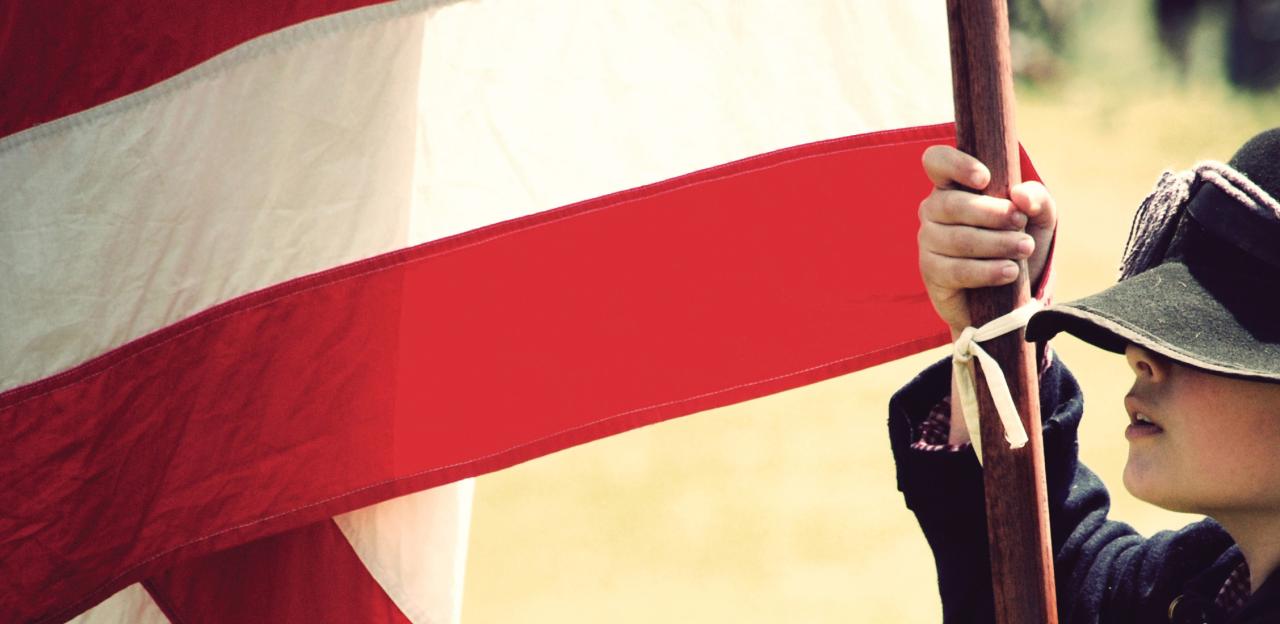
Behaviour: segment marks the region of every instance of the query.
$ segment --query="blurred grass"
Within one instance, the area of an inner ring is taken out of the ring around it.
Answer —
[[[465,622],[932,622],[940,620],[931,554],[895,488],[885,426],[887,398],[898,386],[944,353],[938,349],[859,373],[744,404],[711,411],[581,446],[479,479],[464,603]],[[1209,20],[1195,33],[1191,68],[1183,74],[1160,57],[1144,3],[1086,3],[1072,28],[1060,73],[1052,83],[1019,84],[1019,134],[1062,208],[1056,298],[1065,301],[1110,285],[1133,211],[1163,168],[1182,168],[1203,157],[1225,160],[1244,139],[1280,120],[1280,98],[1234,94],[1225,86],[1216,52],[1222,32]],[[1126,450],[1121,399],[1131,378],[1123,359],[1065,337],[1054,344],[1085,387],[1089,405],[1081,437],[1083,459],[1113,488],[1113,518],[1129,522],[1145,533],[1182,525],[1189,519],[1131,499],[1119,484]]]

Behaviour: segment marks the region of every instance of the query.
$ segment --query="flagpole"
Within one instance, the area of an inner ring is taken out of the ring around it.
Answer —
[[[1034,346],[1024,342],[1022,330],[983,343],[1002,368],[1030,440],[1023,448],[1010,449],[979,366],[978,381],[985,492],[996,621],[1004,624],[1057,623],[1057,616],[1044,470]],[[992,174],[986,194],[1008,198],[1009,188],[1021,180],[1014,120],[1014,96],[1009,50],[1009,33],[1006,0],[947,0],[956,124],[957,146],[985,163]],[[973,326],[979,326],[1027,302],[1030,296],[1026,261],[1015,284],[969,291],[968,300]]]

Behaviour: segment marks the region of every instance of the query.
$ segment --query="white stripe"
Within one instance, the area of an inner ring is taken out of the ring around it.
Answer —
[[[418,624],[447,624],[460,622],[470,516],[474,494],[474,479],[464,481],[410,495],[335,517],[335,521],[369,571],[407,618]]]
[[[942,122],[952,119],[945,13],[933,2],[746,2],[738,0],[639,2],[489,0],[444,6],[426,23],[424,36],[413,240],[428,240],[504,219],[660,180],[690,171],[797,144],[883,129]]]
[[[70,620],[69,624],[169,624],[170,620],[164,614],[141,584],[136,583],[121,590],[93,608]]]

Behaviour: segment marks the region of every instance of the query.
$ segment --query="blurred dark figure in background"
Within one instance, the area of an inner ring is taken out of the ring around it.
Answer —
[[[1273,89],[1280,84],[1280,0],[1154,0],[1158,28],[1162,45],[1184,69],[1187,65],[1189,36],[1201,5],[1225,6],[1227,12],[1226,57],[1228,79],[1232,84],[1245,89],[1260,91]]]
[[[1009,0],[1008,5],[1011,34],[1011,51],[1014,74],[1020,78],[1036,81],[1050,80],[1058,75],[1060,68],[1060,57],[1065,45],[1065,32],[1080,0]]]

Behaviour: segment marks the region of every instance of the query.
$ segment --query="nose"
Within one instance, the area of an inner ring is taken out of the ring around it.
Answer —
[[[1130,367],[1139,379],[1154,382],[1161,382],[1168,376],[1170,364],[1166,358],[1145,348],[1131,343],[1126,347],[1125,352],[1126,359]]]

